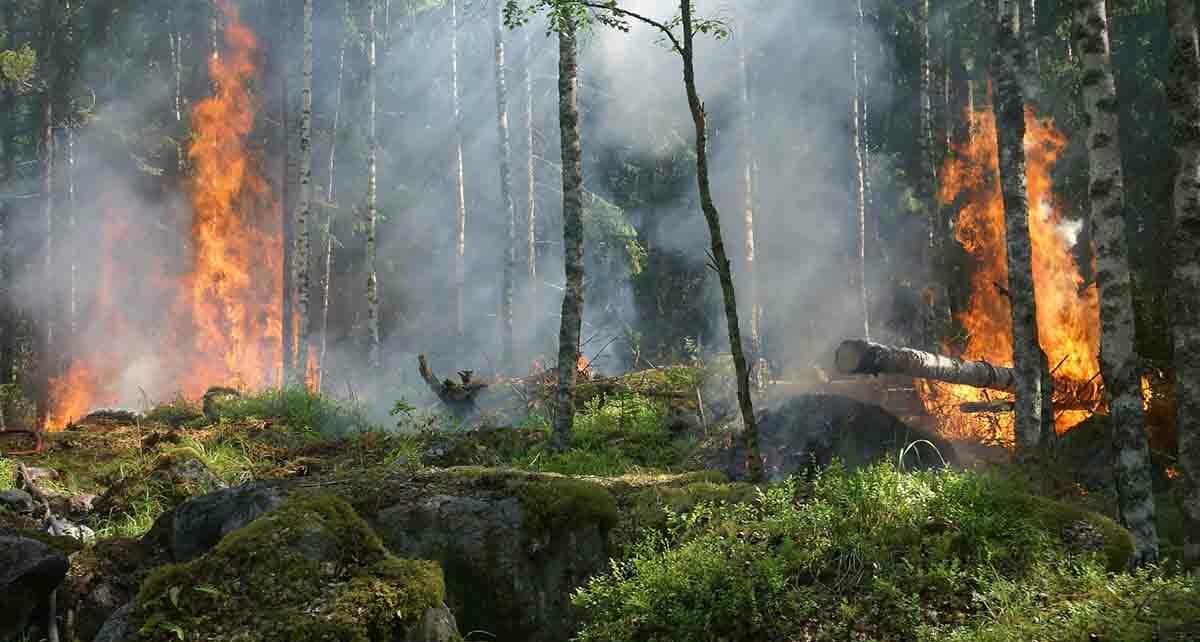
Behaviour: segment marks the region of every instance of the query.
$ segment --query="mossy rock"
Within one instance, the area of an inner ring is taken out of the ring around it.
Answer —
[[[530,525],[538,532],[554,532],[572,528],[579,524],[593,524],[606,531],[614,527],[620,518],[616,501],[610,492],[602,486],[591,482],[566,478],[545,478],[534,481],[513,481],[511,488],[529,514]]]
[[[441,568],[435,562],[398,558],[387,552],[378,536],[345,500],[329,493],[296,491],[282,504],[245,527],[228,534],[208,554],[187,563],[165,565],[148,576],[140,588],[130,620],[134,633],[127,642],[164,642],[181,639],[217,639],[233,642],[249,642],[253,640],[366,642],[397,639],[429,609],[441,606],[445,590]]]
[[[1042,497],[1030,496],[1030,509],[1051,532],[1057,533],[1067,545],[1077,549],[1101,553],[1106,560],[1108,569],[1115,572],[1129,569],[1135,550],[1135,544],[1132,534],[1108,517],[1076,506]]]

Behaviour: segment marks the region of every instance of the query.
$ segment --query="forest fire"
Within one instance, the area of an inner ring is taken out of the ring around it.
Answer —
[[[1049,120],[1040,119],[1027,107],[1025,144],[1034,276],[1040,340],[1056,380],[1074,382],[1072,393],[1080,399],[1095,400],[1102,398],[1102,383],[1098,374],[1099,328],[1098,294],[1094,285],[1085,284],[1072,252],[1073,239],[1069,238],[1059,209],[1055,206],[1050,173],[1066,141]],[[971,113],[971,137],[942,166],[939,200],[942,204],[961,203],[955,237],[970,256],[972,267],[970,298],[966,309],[957,318],[965,333],[965,345],[961,357],[1008,365],[1012,363],[1011,314],[1002,288],[1007,282],[1004,214],[998,175],[995,121],[990,109]],[[990,436],[1009,443],[1012,437],[1012,413],[995,413],[985,416],[963,414],[960,404],[996,401],[998,393],[968,386],[923,382],[922,396],[928,410],[942,420],[944,432],[966,436]],[[1071,408],[1056,411],[1056,428],[1061,434],[1089,415],[1092,409]]]
[[[89,348],[77,355],[63,376],[51,380],[51,410],[46,419],[46,429],[54,430],[94,408],[129,400],[128,386],[118,381],[130,370],[129,355],[112,354],[116,345],[138,345],[150,340],[154,367],[134,386],[142,393],[200,395],[211,385],[232,385],[257,388],[276,383],[281,355],[280,215],[268,184],[258,172],[247,143],[254,124],[256,103],[248,88],[256,74],[257,42],[229,2],[218,2],[226,18],[223,51],[208,62],[214,95],[197,103],[191,111],[192,137],[187,153],[193,169],[186,184],[192,211],[188,263],[179,277],[162,276],[167,272],[160,259],[152,259],[152,265],[129,265],[121,250],[122,245],[135,246],[140,239],[130,239],[129,213],[111,207],[106,212],[96,295]],[[152,322],[159,327],[145,327],[126,321],[123,309],[133,299],[144,303],[156,296],[132,290],[130,286],[163,290],[156,298],[164,302],[166,317]],[[119,298],[113,291],[122,285],[126,290]]]

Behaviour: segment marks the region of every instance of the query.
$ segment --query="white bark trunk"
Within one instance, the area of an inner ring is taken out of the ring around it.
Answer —
[[[1186,526],[1184,563],[1200,573],[1200,44],[1197,35],[1196,9],[1192,0],[1167,0],[1169,31],[1170,65],[1167,89],[1174,143],[1179,162],[1179,168],[1174,187],[1173,255],[1174,261],[1171,291],[1173,338],[1176,388],[1180,502]]]
[[[313,76],[313,0],[305,0],[303,7],[303,47],[300,134],[299,142],[300,158],[298,204],[296,218],[297,234],[292,268],[297,308],[297,357],[293,383],[307,386],[310,321],[310,245],[309,222],[313,195],[312,174],[312,106]]]

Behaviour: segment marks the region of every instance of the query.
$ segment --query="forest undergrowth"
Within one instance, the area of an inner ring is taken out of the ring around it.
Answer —
[[[758,640],[946,640],[958,642],[1122,640],[1183,642],[1200,636],[1200,590],[1171,560],[1133,572],[1126,571],[1133,540],[1114,521],[1069,498],[1051,499],[1020,470],[904,472],[890,461],[848,472],[839,465],[769,484],[730,483],[716,471],[703,472],[706,453],[724,437],[720,424],[689,432],[672,429],[672,402],[624,392],[593,397],[582,405],[568,449],[556,453],[548,447],[552,420],[536,407],[513,426],[463,425],[444,414],[399,403],[389,425],[372,422],[361,406],[286,388],[212,403],[180,399],[152,408],[134,421],[98,420],[49,436],[46,451],[19,462],[58,471],[45,489],[65,494],[98,493],[106,510],[89,518],[98,539],[143,536],[161,515],[193,495],[254,480],[353,475],[367,470],[469,467],[556,474],[602,482],[621,507],[622,517],[614,531],[611,569],[578,590],[572,600],[584,615],[579,641],[648,642],[687,639]],[[179,461],[197,459],[212,476],[180,480],[160,473]],[[18,459],[0,457],[0,489],[12,486]],[[683,483],[660,487],[642,481],[681,473]],[[1168,538],[1181,533],[1168,525],[1160,531]]]

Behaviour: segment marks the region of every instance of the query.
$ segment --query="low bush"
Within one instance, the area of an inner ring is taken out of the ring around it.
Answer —
[[[1029,639],[1083,642],[1090,631],[1106,639],[1136,641],[1197,639],[1161,636],[1182,629],[1200,606],[1195,588],[1158,570],[1112,575],[1110,568],[1128,561],[1132,543],[1129,534],[1094,512],[1046,510],[1047,500],[1033,498],[1021,484],[993,476],[949,471],[904,474],[886,463],[848,473],[836,466],[820,473],[811,483],[787,482],[769,486],[752,502],[724,503],[702,502],[684,514],[669,510],[666,530],[651,530],[630,556],[580,590],[573,600],[588,616],[578,639],[584,642],[662,642],[687,639],[758,640],[953,640],[964,642]],[[1053,613],[1058,629],[1044,623],[1040,613]],[[1155,630],[1148,622],[1170,623]],[[1109,631],[1121,631],[1126,637],[1110,637]],[[1119,628],[1112,618],[1123,612]]]

